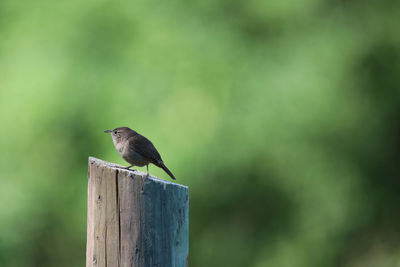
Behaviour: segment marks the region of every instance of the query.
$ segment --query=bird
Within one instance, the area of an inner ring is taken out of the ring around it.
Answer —
[[[164,170],[172,179],[176,179],[172,173],[165,165],[159,153],[155,147],[152,142],[142,135],[131,129],[127,127],[119,127],[112,130],[105,130],[104,133],[110,133],[115,147],[120,156],[131,165],[123,168],[128,169],[134,166],[138,166],[140,167],[147,166],[147,173],[146,177],[150,176],[149,175],[149,170],[148,165],[151,163]]]

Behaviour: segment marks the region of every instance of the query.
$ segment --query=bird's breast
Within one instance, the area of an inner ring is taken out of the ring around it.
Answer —
[[[114,144],[116,149],[122,158],[124,159],[131,164],[137,166],[144,166],[150,163],[148,160],[141,155],[135,151],[129,148],[129,142],[123,143],[125,142],[115,142]]]
[[[116,149],[121,156],[122,156],[126,153],[125,152],[127,146],[123,143],[119,142],[115,142],[114,144]]]

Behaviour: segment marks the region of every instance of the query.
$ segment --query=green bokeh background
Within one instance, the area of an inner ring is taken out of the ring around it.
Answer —
[[[91,1],[27,1],[1,0],[0,8],[0,267],[41,266],[77,267],[85,265],[87,177],[87,157],[92,156],[125,165],[116,152],[110,138],[102,130],[128,125],[152,140],[179,182],[190,187],[190,266],[271,267],[385,267],[400,266],[400,173],[400,1],[344,0],[317,1],[313,0],[249,0]],[[150,173],[165,179],[170,179],[159,169],[151,166]]]

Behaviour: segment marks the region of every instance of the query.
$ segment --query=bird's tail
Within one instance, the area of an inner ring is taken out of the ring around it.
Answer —
[[[168,169],[162,161],[158,161],[160,162],[157,162],[156,166],[157,166],[163,169],[172,179],[176,180],[176,179],[169,169]]]

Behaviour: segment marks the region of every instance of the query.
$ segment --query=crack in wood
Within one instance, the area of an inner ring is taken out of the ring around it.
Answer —
[[[104,242],[105,242],[104,246],[104,250],[106,251],[104,251],[105,257],[105,267],[107,267],[107,220],[105,223],[105,237]]]
[[[120,205],[119,192],[118,183],[119,185],[118,178],[118,170],[116,170],[116,175],[115,179],[116,185],[116,210],[118,217],[118,239],[119,237],[118,246],[118,253],[119,251],[118,260],[118,266],[120,266],[121,258],[121,216]]]

